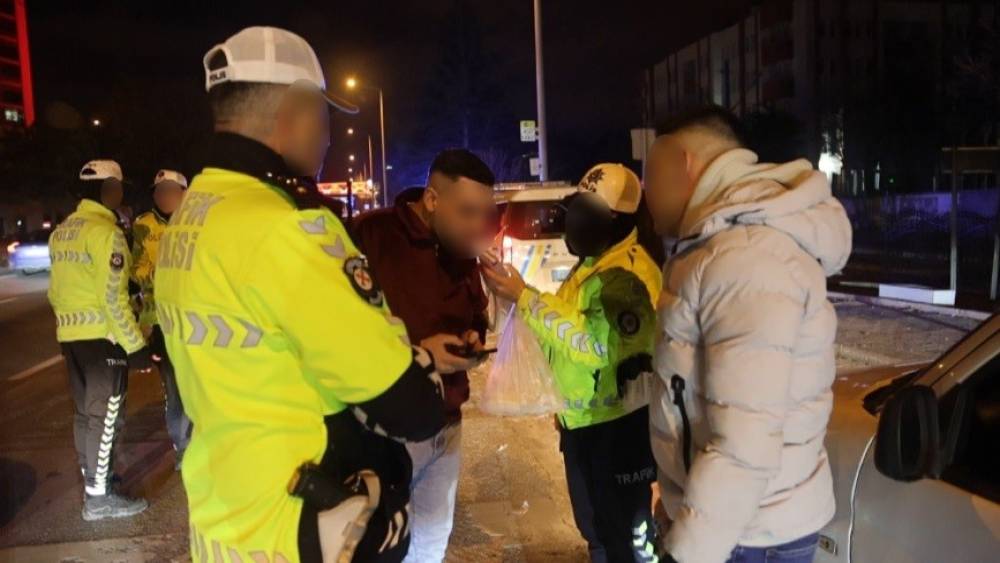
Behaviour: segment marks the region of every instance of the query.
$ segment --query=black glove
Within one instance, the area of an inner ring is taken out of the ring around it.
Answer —
[[[153,367],[153,363],[150,351],[148,346],[144,346],[144,347],[132,353],[127,356],[127,363],[129,368],[134,370],[145,371],[151,370]]]
[[[641,373],[653,372],[652,363],[652,359],[649,354],[641,353],[630,357],[620,362],[617,368],[616,375],[618,392],[618,396],[623,398],[627,382],[635,380]]]

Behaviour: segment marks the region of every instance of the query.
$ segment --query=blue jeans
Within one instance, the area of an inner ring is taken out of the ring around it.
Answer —
[[[435,436],[423,442],[406,444],[413,466],[413,478],[411,486],[411,508],[412,512],[410,548],[403,563],[439,563],[443,561],[452,527],[460,465],[461,424],[457,423],[447,426]]]
[[[767,547],[754,547],[736,546],[726,563],[812,563],[818,542],[818,534],[812,534],[782,545]]]

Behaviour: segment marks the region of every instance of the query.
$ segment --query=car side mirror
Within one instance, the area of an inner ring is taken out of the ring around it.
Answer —
[[[877,469],[886,476],[895,480],[909,482],[936,474],[939,466],[940,436],[938,399],[930,387],[919,385],[910,385],[899,390],[885,403],[880,416],[875,441],[874,461]]]

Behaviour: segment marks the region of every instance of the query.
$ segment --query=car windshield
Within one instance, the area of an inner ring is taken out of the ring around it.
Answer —
[[[507,204],[503,214],[503,227],[507,235],[522,240],[530,240],[562,237],[564,230],[557,211],[557,201],[531,201],[519,202],[515,201]]]

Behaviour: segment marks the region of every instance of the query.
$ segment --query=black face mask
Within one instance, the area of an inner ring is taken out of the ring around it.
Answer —
[[[583,258],[600,255],[611,243],[611,234],[613,219],[612,214],[609,210],[590,200],[577,194],[572,194],[564,199],[559,205],[563,218],[566,245],[573,255]]]
[[[571,254],[583,258],[599,256],[612,246],[625,238],[635,226],[635,214],[614,213],[605,206],[587,197],[581,197],[582,194],[577,193],[566,197],[559,205],[565,234],[565,241]]]

